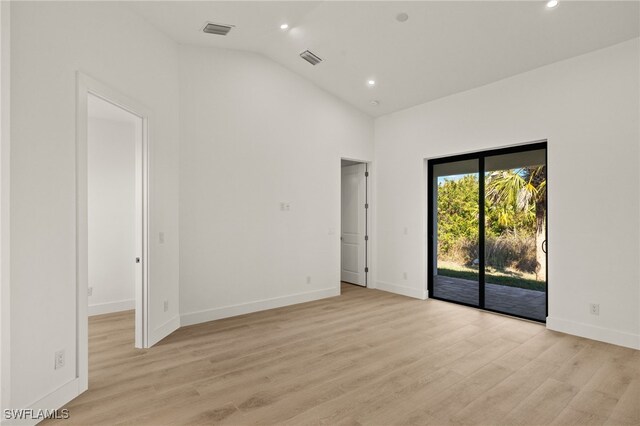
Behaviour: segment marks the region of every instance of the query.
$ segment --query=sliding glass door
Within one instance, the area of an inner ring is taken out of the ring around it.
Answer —
[[[428,165],[429,216],[428,279],[430,297],[538,321],[545,321],[547,312],[546,248],[547,187],[546,164],[546,142],[524,146],[429,160]]]

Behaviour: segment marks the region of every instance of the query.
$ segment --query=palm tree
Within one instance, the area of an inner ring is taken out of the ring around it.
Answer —
[[[499,219],[503,225],[510,222],[507,215],[514,210],[527,213],[535,214],[536,232],[536,259],[537,263],[536,274],[537,278],[546,281],[546,255],[543,249],[546,238],[546,166],[531,166],[517,169],[495,171],[488,174],[486,182],[486,195],[493,203],[501,209]]]

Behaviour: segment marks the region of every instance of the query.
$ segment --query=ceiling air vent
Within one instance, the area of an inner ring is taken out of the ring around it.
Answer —
[[[300,58],[301,57],[312,65],[316,65],[322,61],[323,60],[316,55],[308,50],[306,50],[300,54]]]
[[[219,35],[226,36],[233,27],[233,25],[228,25],[212,23],[207,23],[203,29],[204,33]]]

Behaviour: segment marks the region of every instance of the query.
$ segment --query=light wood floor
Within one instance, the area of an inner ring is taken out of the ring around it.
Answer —
[[[90,319],[90,390],[67,405],[72,417],[61,424],[213,424],[363,424],[387,425],[398,424],[625,424],[640,425],[640,352],[545,330],[544,326],[435,300],[423,301],[345,284],[339,297],[182,328],[149,350],[133,350],[133,316],[132,312],[94,317]]]

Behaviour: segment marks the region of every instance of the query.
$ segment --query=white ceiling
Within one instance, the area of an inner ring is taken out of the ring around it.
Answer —
[[[544,1],[422,1],[324,2],[310,1],[204,2],[200,1],[132,2],[126,5],[179,43],[246,50],[263,54],[372,116],[378,116],[476,87],[558,61],[640,36],[640,1],[574,1],[562,0],[556,9],[547,9]],[[236,25],[226,37],[205,34],[201,31],[206,21]],[[298,55],[307,48],[325,60],[315,67],[302,60]],[[410,18],[404,23],[397,22],[396,15],[406,12]],[[365,82],[369,79],[376,79],[377,86],[371,89]],[[286,21],[291,27],[284,32],[278,27]],[[371,106],[371,100],[379,100],[379,106]]]

